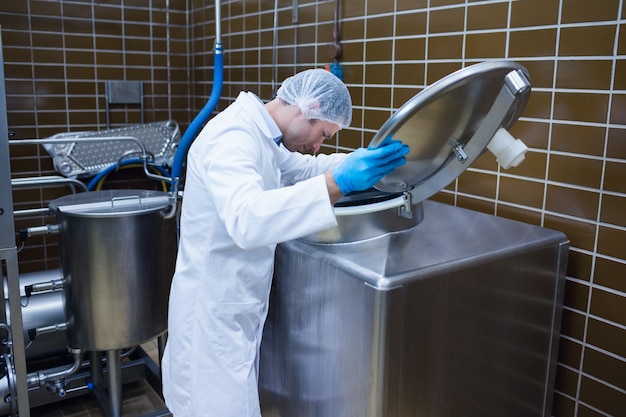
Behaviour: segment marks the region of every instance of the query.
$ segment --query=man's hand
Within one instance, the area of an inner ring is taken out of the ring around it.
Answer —
[[[375,149],[363,148],[359,148],[348,156],[342,164],[333,168],[332,173],[333,178],[342,194],[347,194],[354,191],[362,191],[371,188],[385,175],[406,163],[405,155],[409,154],[409,147],[396,140],[392,140]]]

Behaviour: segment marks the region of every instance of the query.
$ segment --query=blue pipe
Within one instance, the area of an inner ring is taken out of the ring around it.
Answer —
[[[176,152],[174,158],[171,177],[173,181],[180,179],[182,172],[182,168],[188,151],[192,143],[203,127],[217,105],[221,94],[223,79],[224,59],[222,46],[216,42],[214,50],[214,79],[211,94],[208,101],[203,108],[194,119],[184,133],[180,141]]]

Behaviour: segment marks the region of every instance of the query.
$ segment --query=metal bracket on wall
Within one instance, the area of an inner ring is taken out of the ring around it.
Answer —
[[[132,104],[139,105],[141,122],[144,123],[143,81],[105,81],[106,107],[106,125],[108,130],[111,127],[110,114],[111,109],[110,104]]]

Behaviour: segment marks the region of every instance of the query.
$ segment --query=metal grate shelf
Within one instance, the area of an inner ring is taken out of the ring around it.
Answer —
[[[116,138],[128,137],[138,139],[144,146],[146,150],[153,158],[152,162],[159,164],[171,164],[181,134],[177,123],[172,120],[168,121],[134,125],[106,130],[87,132],[73,132],[61,133],[50,137],[51,143],[48,144],[43,145],[53,159],[55,170],[67,177],[84,177],[93,176],[107,167],[117,163],[122,158],[141,155],[142,151],[134,141],[112,140]],[[102,138],[102,141],[79,142],[70,142],[75,138]],[[56,139],[60,143],[52,143]]]

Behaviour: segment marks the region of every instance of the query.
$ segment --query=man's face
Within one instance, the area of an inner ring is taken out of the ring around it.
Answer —
[[[340,127],[334,123],[313,119],[306,119],[300,115],[291,122],[283,133],[282,144],[289,150],[293,152],[299,152],[304,153],[312,151],[314,153],[318,152],[323,142],[336,134]]]

